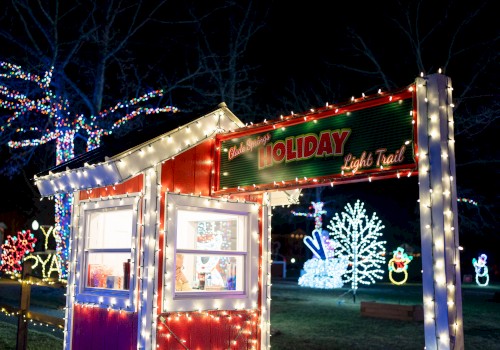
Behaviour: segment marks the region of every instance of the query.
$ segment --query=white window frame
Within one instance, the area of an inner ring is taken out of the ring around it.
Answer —
[[[87,303],[99,306],[105,308],[110,308],[118,310],[136,311],[133,298],[136,285],[135,268],[138,257],[137,247],[138,225],[138,214],[140,195],[130,195],[124,196],[117,196],[110,199],[102,200],[96,200],[92,199],[79,202],[79,230],[77,262],[77,272],[75,281],[76,289],[75,301],[79,303]],[[131,228],[132,232],[130,245],[130,249],[126,248],[117,248],[87,249],[87,216],[92,211],[121,209],[120,208],[129,207],[132,211]],[[87,258],[89,251],[106,253],[107,252],[126,252],[130,251],[130,281],[128,290],[123,290],[87,287],[86,283],[87,269]]]
[[[258,298],[259,248],[259,222],[258,218],[260,205],[256,203],[246,202],[233,202],[215,198],[166,193],[165,225],[166,231],[164,267],[165,272],[163,289],[164,293],[163,300],[163,312],[177,311],[222,310],[247,309],[256,309]],[[232,214],[244,217],[243,237],[244,241],[242,245],[246,251],[208,251],[188,249],[178,249],[177,244],[178,214],[180,210],[184,211]],[[209,291],[203,290],[181,291],[175,292],[175,267],[176,253],[196,253],[201,252],[238,257],[243,257],[242,279],[242,290],[225,290]]]

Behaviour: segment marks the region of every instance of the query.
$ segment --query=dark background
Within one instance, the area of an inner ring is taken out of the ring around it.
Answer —
[[[195,115],[224,101],[239,118],[246,122],[260,122],[322,106],[326,103],[345,103],[353,96],[403,88],[413,83],[419,74],[435,74],[441,68],[453,80],[455,107],[457,182],[459,196],[477,201],[478,205],[458,203],[463,272],[473,272],[471,260],[484,252],[489,256],[488,266],[499,265],[498,194],[498,118],[500,102],[498,66],[500,29],[493,1],[440,1],[326,2],[254,1],[166,2],[161,5],[112,58],[105,73],[101,107],[89,105],[55,73],[54,86],[72,101],[73,114],[93,114],[146,91],[163,87],[167,92],[160,104],[170,104],[180,108],[187,114]],[[60,51],[55,51],[39,31],[33,36],[42,54],[38,54],[25,30],[26,25],[34,30],[38,23],[32,20],[22,23],[19,13],[41,16],[41,12],[31,1],[5,1],[3,14],[0,18],[0,60],[22,65],[27,70],[41,75],[52,64],[60,68],[70,45],[95,23],[100,36],[82,41],[77,53],[60,71],[90,97],[95,92],[97,59],[107,51],[101,44],[107,22],[105,7],[110,6],[112,14],[120,15],[110,29],[118,38],[136,25],[130,12],[117,10],[117,3],[85,0],[77,11],[71,12],[72,3],[63,4],[68,14],[60,28]],[[300,228],[309,235],[314,225],[313,220],[293,216],[290,210],[307,211],[311,201],[325,201],[324,229],[333,214],[344,210],[345,205],[359,199],[365,202],[367,210],[376,212],[385,225],[388,252],[404,242],[419,252],[418,184],[415,178],[336,186],[319,193],[314,189],[304,190],[300,205],[274,209],[273,234],[276,240]],[[53,200],[41,199],[33,183],[33,175],[55,166],[54,141],[30,151],[10,149],[6,142],[20,137],[7,128],[0,132],[1,186],[0,221],[7,224],[6,235],[28,228],[34,218],[47,225],[53,218]],[[168,115],[140,117],[114,136],[113,142],[133,131],[156,127],[172,117]],[[16,168],[11,161],[16,156],[26,159],[25,164]],[[2,108],[0,118],[4,126],[11,112]],[[76,138],[78,153],[84,152],[82,138]],[[142,18],[155,5],[146,2]],[[130,9],[141,1],[124,1]],[[0,85],[10,86],[8,81],[0,77]],[[55,1],[47,1],[48,6],[54,10]],[[93,21],[82,23],[91,16]],[[246,33],[243,28],[254,28]]]

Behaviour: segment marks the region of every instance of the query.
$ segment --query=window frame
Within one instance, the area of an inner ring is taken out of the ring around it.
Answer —
[[[93,199],[85,200],[79,203],[79,227],[80,232],[78,242],[76,286],[75,301],[81,303],[89,303],[102,307],[116,309],[135,310],[133,295],[136,287],[135,264],[138,259],[137,245],[139,228],[138,216],[140,198],[140,194],[134,195],[129,195],[123,196],[117,196],[107,199],[101,199],[97,200]],[[87,248],[88,231],[90,225],[87,219],[90,214],[97,211],[101,211],[120,210],[120,208],[130,208],[132,211],[131,226],[131,237],[130,248]],[[106,288],[87,287],[88,262],[89,254],[96,253],[130,253],[130,278],[128,290],[122,290]]]
[[[164,248],[165,253],[164,264],[165,274],[163,284],[164,293],[162,307],[164,312],[178,311],[225,309],[256,309],[258,299],[259,245],[259,204],[251,202],[233,202],[216,198],[184,195],[172,193],[166,193],[165,228],[166,236]],[[235,257],[242,257],[243,266],[239,267],[241,271],[243,281],[241,290],[207,290],[175,291],[175,270],[177,253],[194,254],[195,258],[202,254]],[[239,220],[244,219],[243,223],[237,221],[237,226],[243,228],[244,232],[239,232],[242,246],[242,250],[235,249],[231,250],[211,250],[178,248],[177,233],[180,228],[178,222],[178,211],[189,211],[193,213],[200,213],[205,212],[235,215]]]

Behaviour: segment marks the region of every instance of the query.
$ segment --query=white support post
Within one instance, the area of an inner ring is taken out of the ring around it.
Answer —
[[[422,256],[425,345],[427,349],[464,349],[463,332],[458,231],[457,197],[456,192],[452,91],[451,80],[440,73],[416,79],[417,91],[417,111],[418,155],[420,213]]]
[[[158,202],[157,199],[157,175],[156,170],[154,167],[146,171],[144,178],[145,190],[144,188],[143,217],[143,227],[141,241],[141,245],[142,249],[140,253],[141,268],[142,272],[140,277],[139,288],[138,327],[138,340],[137,349],[152,349],[156,339],[156,298],[154,294],[155,288],[154,288],[156,272],[155,267],[155,260],[158,234],[157,229]]]
[[[264,193],[262,208],[262,231],[261,242],[262,246],[261,267],[262,270],[260,275],[261,287],[261,336],[260,349],[270,349],[270,334],[271,330],[270,325],[271,289],[271,274],[270,270],[271,262],[271,221],[272,213],[270,195],[268,192]]]
[[[70,237],[69,241],[70,245],[69,250],[69,261],[67,279],[65,314],[65,323],[63,347],[64,350],[69,350],[72,348],[73,314],[73,310],[75,302],[76,287],[76,276],[79,266],[77,266],[77,250],[80,233],[79,228],[80,219],[79,216],[80,211],[79,208],[80,199],[79,192],[76,190],[73,194],[73,203],[71,207],[71,214]]]

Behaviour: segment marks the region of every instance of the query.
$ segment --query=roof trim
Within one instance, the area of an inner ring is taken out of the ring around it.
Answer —
[[[188,150],[209,139],[213,138],[218,134],[230,132],[245,125],[229,110],[225,103],[221,103],[217,109],[191,122],[154,138],[111,157],[107,157],[104,162],[93,164],[86,164],[82,167],[55,172],[50,171],[48,175],[42,176],[35,176],[35,183],[42,197],[106,186],[115,185],[123,182],[183,152]]]

